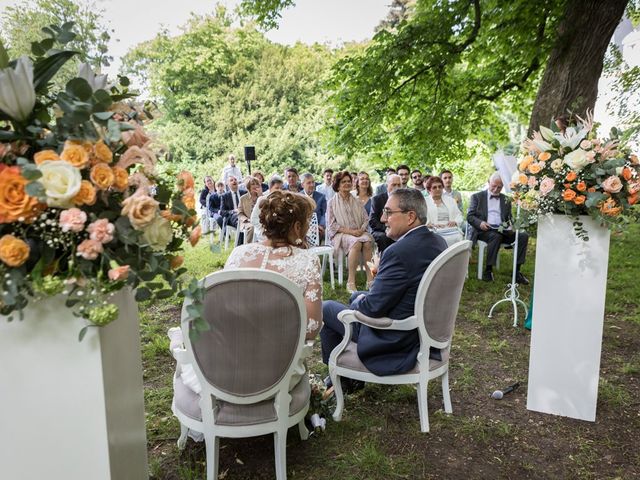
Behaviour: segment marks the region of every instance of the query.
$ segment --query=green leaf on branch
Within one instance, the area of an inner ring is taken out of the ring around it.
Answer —
[[[25,188],[26,193],[31,196],[39,199],[43,201],[46,200],[46,192],[44,186],[39,182],[35,181],[27,184]]]
[[[144,301],[150,299],[152,295],[150,290],[144,287],[140,287],[136,290],[135,299],[136,301],[141,302],[139,301]]]
[[[34,87],[37,93],[46,89],[48,83],[66,62],[80,52],[72,51],[61,51],[41,60],[37,61],[34,66]]]
[[[22,176],[26,179],[31,181],[36,180],[42,176],[42,174],[38,168],[33,164],[27,164],[22,167]]]
[[[86,80],[82,78],[74,78],[67,83],[65,88],[67,93],[83,101],[88,101],[91,97],[93,92],[92,88]]]

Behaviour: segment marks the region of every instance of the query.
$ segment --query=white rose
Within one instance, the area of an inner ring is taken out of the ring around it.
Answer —
[[[173,231],[170,222],[162,217],[158,216],[148,225],[143,230],[143,238],[150,246],[155,251],[163,251],[172,239],[173,235]]]
[[[38,167],[42,174],[42,176],[39,180],[44,187],[47,199],[47,204],[50,206],[66,208],[71,207],[73,197],[77,194],[80,189],[82,179],[79,169],[67,162],[62,160],[58,161],[44,161]]]
[[[561,159],[556,159],[551,162],[551,167],[554,172],[558,173],[562,168],[563,163]]]
[[[589,162],[586,153],[583,149],[579,148],[565,155],[564,159],[564,163],[574,170],[578,171],[585,167]]]

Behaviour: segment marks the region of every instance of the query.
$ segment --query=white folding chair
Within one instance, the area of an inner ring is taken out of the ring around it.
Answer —
[[[334,278],[333,255],[334,251],[332,246],[326,242],[326,234],[325,237],[325,245],[320,245],[318,221],[316,213],[314,212],[311,219],[309,229],[307,235],[307,240],[310,246],[309,251],[316,254],[322,258],[322,275],[324,278],[325,267],[328,259],[329,263],[331,288],[335,290]]]

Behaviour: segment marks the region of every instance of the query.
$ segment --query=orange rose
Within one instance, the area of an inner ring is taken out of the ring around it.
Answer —
[[[585,203],[586,197],[583,195],[577,195],[573,200],[574,204],[579,205],[581,205]]]
[[[530,164],[534,161],[533,157],[530,155],[526,155],[522,160],[518,166],[519,170],[521,171],[525,171]]]
[[[530,173],[535,174],[539,173],[542,169],[542,166],[538,163],[533,163],[529,165],[528,169]]]
[[[627,198],[629,205],[633,205],[637,203],[638,199],[638,195],[637,193],[632,195]]]
[[[193,194],[189,195],[184,195],[182,196],[182,200],[188,210],[193,210],[195,209],[195,198]]]
[[[584,181],[580,181],[576,186],[576,189],[581,192],[583,192],[587,189],[586,184]]]
[[[59,159],[66,161],[75,167],[81,169],[87,166],[89,160],[89,156],[87,152],[83,146],[75,142],[71,142],[67,141],[61,154]]]
[[[90,174],[90,178],[97,188],[101,190],[105,190],[109,188],[114,183],[115,179],[114,173],[111,168],[105,163],[98,163],[92,167]]]
[[[114,179],[113,188],[118,191],[124,191],[128,186],[128,181],[129,177],[127,171],[123,168],[115,166],[112,169],[114,175]]]
[[[576,196],[576,192],[570,189],[567,189],[563,191],[562,196],[563,200],[569,202],[569,201],[573,201]]]
[[[577,176],[576,172],[572,171],[569,171],[565,177],[566,181],[570,182],[574,181],[577,177]]]
[[[596,192],[596,187],[589,187],[587,190],[587,192],[593,193]]]
[[[178,269],[184,262],[184,257],[182,256],[172,256],[170,259],[170,267],[173,271],[174,270]]]
[[[165,218],[167,220],[175,222],[180,222],[182,219],[182,215],[176,214],[172,214],[170,210],[162,210],[160,213],[161,217]]]
[[[528,181],[528,177],[524,174],[519,174],[518,180],[521,185],[527,185]]]
[[[93,205],[96,200],[96,191],[91,182],[82,179],[79,191],[76,195],[72,200],[74,204],[79,206],[84,205]]]
[[[196,244],[197,244],[201,237],[202,233],[201,227],[199,224],[192,232],[189,238],[190,243],[194,248]]]
[[[545,151],[545,152],[540,153],[539,158],[538,156],[539,161],[546,161],[550,159],[551,158],[551,154],[549,152]]]
[[[55,151],[47,149],[49,150],[44,150],[37,152],[34,156],[34,162],[38,165],[45,161],[56,161],[61,160],[59,156]]]
[[[150,224],[156,217],[158,209],[159,203],[150,196],[142,194],[137,194],[129,197],[122,202],[122,215],[127,215],[134,229],[140,230]]]
[[[622,210],[622,207],[617,205],[615,200],[612,198],[610,198],[600,204],[600,210],[602,214],[609,216],[616,216],[620,214]]]
[[[632,181],[634,182],[629,182],[627,186],[627,190],[630,194],[634,194],[639,192],[640,190],[640,181]]]
[[[622,170],[622,175],[625,180],[628,181],[632,178],[632,172],[630,168],[626,167],[625,166]]]
[[[23,240],[12,235],[4,235],[0,240],[0,260],[10,267],[18,267],[24,264],[29,257],[30,249],[27,243],[23,241]]]
[[[25,190],[27,180],[21,174],[20,168],[16,166],[9,167],[4,164],[0,164],[0,223],[9,223],[17,221],[21,221],[30,222],[40,211],[42,207],[37,198],[29,196]]]
[[[187,217],[184,223],[187,227],[191,227],[193,225],[197,222],[198,218],[197,216],[190,216],[192,217]]]
[[[193,176],[190,172],[186,171],[181,171],[177,178],[177,183],[178,187],[182,190],[193,189],[194,187],[194,180]]]
[[[93,159],[99,161],[97,162],[111,163],[113,159],[113,154],[110,148],[100,139],[93,147],[92,155]]]

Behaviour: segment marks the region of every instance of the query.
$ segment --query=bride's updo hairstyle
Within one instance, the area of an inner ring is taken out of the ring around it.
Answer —
[[[263,227],[263,232],[266,237],[273,242],[281,242],[288,245],[296,245],[290,239],[291,233],[296,222],[300,222],[302,226],[307,226],[315,207],[314,202],[305,195],[298,194],[287,191],[274,191],[263,200],[260,205],[260,209],[259,220]]]

